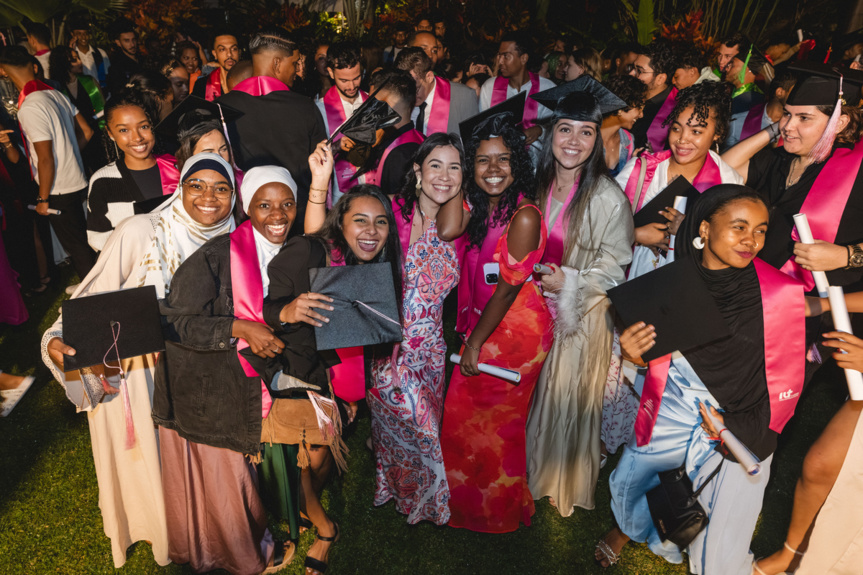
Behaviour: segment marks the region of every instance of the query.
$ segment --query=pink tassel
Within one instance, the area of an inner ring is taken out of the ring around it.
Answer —
[[[315,410],[318,427],[325,441],[329,441],[330,439],[338,434],[337,428],[338,424],[333,420],[339,418],[337,407],[333,400],[323,397],[307,389],[307,394]],[[323,407],[329,408],[330,413],[334,414],[333,417],[328,416]]]
[[[124,375],[121,375],[121,381],[120,390],[122,397],[124,414],[126,426],[126,438],[125,449],[128,450],[133,448],[136,442],[134,425],[127,384]]]
[[[807,354],[807,361],[810,363],[816,363],[821,364],[823,361],[821,354],[818,350],[817,345],[813,343],[809,350]]]
[[[819,163],[825,161],[830,154],[836,138],[839,119],[842,113],[843,94],[843,78],[840,74],[839,93],[839,98],[824,132],[819,140],[810,152],[809,157],[815,162]]]

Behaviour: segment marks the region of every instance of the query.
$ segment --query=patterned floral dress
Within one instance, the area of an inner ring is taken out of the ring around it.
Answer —
[[[536,384],[546,357],[553,343],[553,320],[540,289],[531,279],[534,264],[540,261],[545,249],[547,231],[543,224],[540,246],[515,264],[507,251],[506,234],[500,238],[494,258],[500,264],[500,277],[512,285],[524,284],[508,312],[481,349],[478,361],[518,371],[522,377],[519,386],[486,374],[465,378],[456,367],[447,394],[441,439],[450,490],[450,526],[491,533],[512,532],[521,524],[529,525],[535,503],[528,487],[525,430],[527,417]]]
[[[460,276],[456,250],[453,245],[440,239],[433,221],[429,228],[408,250],[404,268],[403,317],[403,338],[397,357],[398,382],[393,381],[390,358],[380,362],[374,367],[373,388],[366,393],[372,419],[372,433],[376,463],[376,482],[375,505],[382,505],[391,499],[395,500],[398,511],[408,516],[408,523],[414,524],[426,519],[440,525],[449,522],[449,493],[439,438],[445,388],[444,366],[446,347],[443,335],[442,314],[444,299],[458,282]]]

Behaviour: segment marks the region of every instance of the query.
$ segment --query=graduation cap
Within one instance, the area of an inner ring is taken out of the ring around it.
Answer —
[[[244,114],[236,109],[215,102],[211,102],[199,97],[190,95],[171,111],[155,128],[157,134],[164,138],[182,139],[182,133],[205,121],[216,121],[224,125],[235,121]]]
[[[579,121],[588,121],[601,124],[603,116],[627,107],[626,103],[599,82],[587,75],[582,75],[577,79],[538,93],[530,97],[553,111],[552,121],[564,118]]]
[[[526,97],[526,92],[521,92],[515,96],[482,112],[464,120],[459,125],[459,131],[462,141],[466,144],[475,137],[483,139],[499,134],[503,126],[508,125],[515,127],[521,123],[523,119]]]
[[[675,197],[680,196],[687,198],[687,204],[690,205],[700,196],[700,192],[683,176],[679,176],[663,190],[660,192],[645,205],[634,215],[633,220],[634,227],[641,227],[653,223],[667,223],[667,219],[658,212],[674,204]]]
[[[161,324],[161,319],[154,285],[110,292],[68,300],[62,304],[64,342],[76,350],[75,356],[64,356],[64,370],[69,371],[102,364],[106,360],[115,363],[118,357],[124,359],[165,350]]]
[[[834,106],[840,97],[840,78],[842,81],[842,98],[847,105],[857,106],[860,101],[863,82],[863,72],[846,68],[841,68],[831,65],[802,61],[789,65],[789,70],[795,73],[798,78],[787,99],[786,104],[794,106],[805,105],[815,105]]]
[[[318,350],[325,350],[396,342],[402,340],[402,329],[392,275],[392,266],[388,263],[379,263],[309,269],[311,291],[332,297],[334,310],[324,314],[331,320],[320,327],[315,327],[315,337]]]
[[[327,144],[331,144],[335,137],[340,134],[362,145],[373,146],[377,140],[376,135],[377,131],[394,125],[401,120],[400,114],[391,108],[386,102],[379,100],[375,97],[389,82],[385,80],[353,113],[350,117],[338,127],[328,139]]]
[[[626,328],[641,321],[654,326],[656,335],[655,345],[641,357],[647,362],[675,351],[685,352],[731,335],[730,330],[700,274],[695,266],[700,265],[688,257],[670,263],[609,290],[607,294]]]

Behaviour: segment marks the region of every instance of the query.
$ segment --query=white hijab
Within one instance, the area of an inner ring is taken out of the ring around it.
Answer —
[[[234,172],[230,165],[218,154],[207,152],[194,155],[187,160],[181,173],[178,187],[172,196],[150,215],[154,218],[155,235],[139,267],[138,286],[151,285],[156,287],[157,295],[161,300],[170,290],[170,283],[176,271],[186,258],[211,239],[220,235],[231,232],[235,227],[233,211],[236,200],[236,193],[232,195],[231,209],[225,218],[210,226],[201,225],[188,214],[183,205],[183,183],[187,177],[200,169],[208,169],[198,165],[205,160],[214,161],[223,167],[231,186],[235,187]]]
[[[248,215],[248,208],[254,195],[259,188],[269,183],[281,183],[286,185],[292,190],[296,202],[297,198],[297,186],[289,171],[281,166],[269,165],[265,166],[254,167],[244,174],[243,180],[241,186],[241,198],[243,210]]]

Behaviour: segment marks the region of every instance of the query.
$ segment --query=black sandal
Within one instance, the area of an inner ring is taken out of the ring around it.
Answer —
[[[305,516],[301,514],[298,521],[299,529],[299,533],[301,534],[310,529],[313,528],[313,523]]]
[[[31,288],[27,294],[40,294],[45,292],[53,281],[52,277],[49,275],[40,277],[38,284],[38,287]]]
[[[304,567],[322,574],[326,572],[328,564],[318,559],[306,556],[304,563]],[[340,533],[339,532],[339,527],[337,523],[333,522],[335,531],[335,535],[331,537],[323,536],[319,534],[316,535],[317,539],[322,541],[334,543],[338,541]]]

